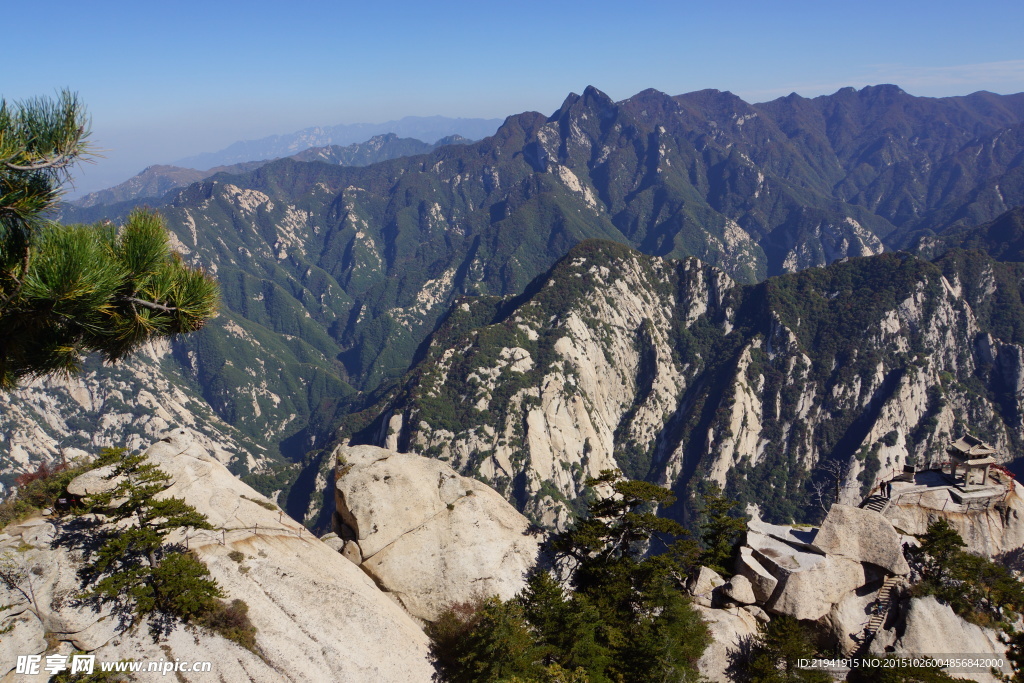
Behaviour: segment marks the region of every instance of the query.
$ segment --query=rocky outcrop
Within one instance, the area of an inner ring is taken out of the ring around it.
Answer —
[[[947,510],[948,494],[944,491],[937,492],[931,497],[925,495],[899,500],[888,508],[886,515],[896,527],[911,535],[925,534],[929,525],[941,519],[946,520],[960,535],[966,544],[967,551],[988,557],[995,557],[1024,547],[1024,500],[1020,495],[1020,485],[1014,484],[1013,490],[1000,504],[981,510],[963,512]]]
[[[697,610],[707,624],[711,638],[711,642],[697,663],[698,668],[702,674],[717,683],[728,683],[734,680],[727,672],[736,651],[740,649],[744,642],[756,636],[759,621],[752,612],[740,607],[733,607],[725,609],[713,609],[698,605]]]
[[[245,438],[222,420],[183,375],[164,371],[172,352],[170,343],[165,340],[149,343],[133,356],[115,366],[102,367],[93,359],[88,359],[84,371],[73,378],[50,376],[34,379],[13,390],[0,393],[0,473],[15,474],[33,470],[44,462],[50,464],[79,457],[89,457],[102,447],[122,446],[132,451],[144,450],[155,438],[175,425],[187,426],[206,451],[225,464],[243,464],[248,471],[259,471],[267,462],[267,448]]]
[[[912,598],[902,607],[900,620],[892,629],[880,632],[871,643],[871,653],[879,655],[890,653],[896,656],[906,655],[939,654],[946,656],[968,655],[1004,657],[1008,646],[1001,641],[999,632],[969,623],[957,616],[949,606],[941,603],[932,596],[922,598]],[[957,674],[981,681],[994,681],[998,679],[983,671],[972,675]]]
[[[856,609],[848,604],[852,597],[876,592],[883,576],[910,573],[902,553],[901,538],[890,523],[879,513],[834,504],[820,528],[768,524],[759,519],[756,508],[747,508],[751,515],[744,543],[739,550],[730,589],[736,602],[757,604],[770,612],[788,615],[801,620],[831,619],[837,632],[849,626],[850,616]]]
[[[615,245],[606,259],[603,246],[595,253],[571,252],[557,268],[560,277],[542,290],[535,304],[524,306],[489,335],[501,344],[477,355],[476,331],[466,339],[445,339],[434,371],[419,378],[416,395],[440,397],[441,402],[474,407],[472,425],[465,421],[456,433],[434,424],[434,411],[395,409],[387,422],[396,449],[442,458],[463,474],[473,470],[510,499],[516,498],[513,488],[519,488],[518,507],[533,520],[548,528],[562,528],[573,518],[564,501],[584,494],[586,479],[620,466],[613,453],[626,442],[645,452],[652,446],[688,383],[674,354],[671,333],[675,318],[698,319],[734,284],[727,277],[694,259],[681,264],[693,284],[692,301],[655,290],[673,279],[678,264],[650,259]],[[579,276],[583,289],[567,309],[558,310],[547,302]],[[462,316],[475,314],[468,303],[453,313],[452,325]],[[386,439],[372,438],[377,445],[385,445]]]
[[[811,569],[789,573],[780,582],[781,586],[766,606],[769,611],[785,614],[801,620],[817,620],[829,613],[833,606],[840,601],[848,594],[864,585],[866,581],[863,567],[860,563],[840,557],[827,556]]]
[[[462,476],[438,460],[368,446],[344,447],[337,450],[336,495],[336,525],[339,536],[347,541],[343,549],[356,545],[360,567],[384,590],[419,619],[434,620],[449,605],[495,594],[508,600],[525,585],[525,573],[536,563],[540,537],[532,532],[530,523],[492,489],[476,480]]]
[[[859,562],[866,562],[879,566],[893,574],[900,575],[909,574],[910,569],[903,554],[901,537],[889,522],[878,511],[835,504],[830,509],[814,539],[814,546],[823,553],[845,558]]]
[[[902,537],[886,518],[875,511],[833,504],[820,528],[767,524],[758,518],[756,508],[747,508],[752,517],[734,567],[736,574],[722,586],[720,578],[703,568],[689,587],[714,632],[728,641],[711,647],[702,662],[712,680],[726,680],[720,672],[745,648],[739,620],[746,614],[765,619],[784,614],[802,621],[815,622],[823,643],[848,655],[858,652],[876,655],[958,655],[1003,656],[1006,648],[996,631],[970,624],[932,597],[907,599],[910,572],[903,555]],[[984,671],[957,674],[983,681],[997,680]]]
[[[742,546],[738,557],[736,569],[737,574],[745,576],[750,582],[756,598],[758,602],[765,603],[771,598],[779,581],[757,560],[752,549],[748,546]]]
[[[867,626],[871,616],[871,612],[877,596],[877,591],[871,587],[864,587],[846,594],[832,606],[828,614],[821,620],[831,639],[838,647],[840,651],[847,654],[855,652],[861,643]]]
[[[362,571],[285,515],[262,496],[233,476],[184,430],[175,430],[147,451],[150,460],[171,476],[173,484],[161,496],[179,496],[207,516],[215,531],[193,531],[171,539],[187,543],[207,565],[229,599],[240,598],[247,602],[261,657],[212,633],[178,627],[164,643],[154,644],[143,626],[137,632],[118,632],[115,620],[105,613],[74,607],[72,597],[82,590],[76,578],[77,558],[65,549],[51,547],[50,539],[61,533],[61,520],[40,519],[6,529],[0,537],[0,554],[20,564],[33,583],[34,603],[0,584],[0,604],[15,606],[0,614],[0,630],[13,624],[13,630],[0,639],[0,676],[16,663],[15,654],[38,654],[48,646],[39,634],[49,634],[59,653],[69,653],[75,648],[86,649],[103,661],[123,659],[213,661],[213,674],[226,681],[334,680],[430,681],[433,671],[427,659],[427,639],[413,619],[386,597]],[[183,674],[187,680],[206,680],[210,674]]]
[[[691,578],[688,584],[688,591],[697,604],[707,607],[712,607],[715,591],[726,583],[724,579],[715,571],[707,567],[702,566]]]

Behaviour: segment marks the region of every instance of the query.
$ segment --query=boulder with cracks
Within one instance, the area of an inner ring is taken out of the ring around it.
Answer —
[[[337,450],[335,531],[345,542],[343,549],[375,582],[417,618],[434,621],[449,605],[494,595],[509,599],[525,586],[525,575],[536,562],[541,538],[532,532],[530,522],[489,486],[460,475],[442,461],[409,454],[402,454],[372,446],[341,447]]]

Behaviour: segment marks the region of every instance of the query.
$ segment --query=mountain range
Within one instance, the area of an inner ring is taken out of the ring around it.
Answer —
[[[494,135],[471,144],[448,145],[359,167],[290,158],[204,178],[147,203],[161,210],[183,256],[214,271],[222,286],[223,314],[203,331],[175,341],[160,368],[201,397],[220,421],[265,450],[228,456],[234,471],[268,492],[291,489],[282,501],[294,515],[314,514],[327,474],[321,455],[345,417],[348,432],[379,444],[392,426],[397,445],[431,450],[452,438],[447,457],[493,482],[537,520],[554,525],[572,511],[581,479],[599,463],[619,465],[630,474],[685,487],[696,471],[708,473],[748,499],[763,488],[778,520],[803,510],[808,474],[822,460],[846,458],[855,482],[916,458],[929,459],[940,435],[973,424],[1006,447],[1020,438],[1014,363],[1018,321],[999,302],[1019,299],[1011,251],[998,248],[1024,202],[1024,94],[920,99],[886,84],[809,99],[794,95],[758,105],[713,89],[674,97],[650,89],[617,103],[593,87],[572,95],[550,117],[532,111],[507,118]],[[493,439],[515,441],[561,400],[570,374],[601,361],[600,343],[553,375],[549,362],[579,340],[603,335],[615,340],[617,396],[601,401],[581,390],[573,394],[605,424],[586,439],[559,445],[548,421],[550,472],[530,452],[500,456]],[[511,321],[547,287],[564,296],[545,320],[529,318],[513,344],[496,331],[495,343],[476,342]],[[124,200],[65,215],[68,220],[121,219],[135,202]],[[430,413],[422,378],[447,373],[462,384],[434,384],[448,409]],[[572,270],[572,247],[590,239],[599,277]],[[942,359],[921,365],[944,325],[955,330]],[[635,295],[636,320],[609,303],[623,286]],[[987,248],[992,256],[944,260],[939,257],[952,247]],[[43,430],[53,442],[76,432],[54,417]],[[949,386],[946,405],[921,390]],[[923,257],[895,257],[883,251],[920,248]],[[574,320],[569,343],[550,337]],[[488,385],[485,407],[466,412],[486,397],[465,386]],[[873,450],[868,437],[898,444]],[[890,403],[906,411],[882,420]]]
[[[203,171],[192,168],[164,165],[150,166],[123,183],[108,189],[91,193],[63,205],[60,218],[66,222],[90,222],[92,213],[101,217],[111,212],[115,204],[122,211],[127,207],[158,199],[171,190],[189,185],[219,173],[236,174],[252,171],[274,159],[269,158],[214,167]],[[465,144],[471,141],[458,135],[447,136],[432,144],[411,138],[399,138],[394,132],[375,136],[361,143],[308,148],[289,157],[301,161],[316,161],[351,166],[363,166],[394,158],[424,153],[448,144]],[[96,211],[87,211],[95,207],[102,207]]]
[[[245,162],[290,156],[313,147],[344,146],[358,143],[371,137],[390,134],[402,137],[435,142],[450,136],[458,136],[470,139],[479,139],[492,135],[501,123],[501,119],[457,118],[438,116],[410,116],[377,124],[369,123],[346,124],[324,127],[310,127],[291,134],[273,135],[257,140],[239,141],[218,152],[206,153],[177,160],[176,165],[203,169]]]

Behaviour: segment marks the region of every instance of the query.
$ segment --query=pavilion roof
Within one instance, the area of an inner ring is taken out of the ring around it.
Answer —
[[[950,446],[950,453],[962,460],[969,460],[973,462],[982,459],[995,463],[995,459],[989,457],[997,452],[995,448],[977,438],[968,434],[963,436]],[[985,464],[980,462],[976,464]]]

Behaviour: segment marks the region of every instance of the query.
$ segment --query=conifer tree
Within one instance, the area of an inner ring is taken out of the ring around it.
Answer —
[[[758,624],[758,633],[748,653],[739,653],[734,657],[728,672],[733,680],[742,683],[829,683],[833,678],[823,670],[805,669],[799,667],[799,661],[815,658],[817,652],[805,627],[788,615],[773,616],[770,622]]]
[[[601,491],[588,516],[549,542],[561,571],[568,572],[566,587],[546,568],[535,569],[524,591],[508,603],[493,599],[479,605],[455,605],[427,628],[440,681],[588,681],[592,683],[636,683],[699,680],[696,664],[710,641],[708,629],[684,592],[683,581],[698,551],[693,542],[679,538],[687,533],[677,522],[657,516],[656,507],[672,504],[672,493],[648,482],[624,480],[618,471],[605,471],[587,484]]]
[[[89,508],[100,515],[90,534],[96,547],[90,562],[79,572],[84,584],[91,587],[83,596],[101,603],[111,603],[126,625],[150,615],[190,621],[215,609],[222,592],[206,567],[198,558],[165,540],[170,533],[182,528],[213,529],[206,517],[180,498],[156,498],[168,486],[171,479],[142,453],[127,454],[124,448],[102,450],[97,465],[113,465],[107,478],[118,482],[110,490],[90,496]],[[156,620],[157,629],[166,625]]]
[[[24,377],[55,373],[68,374],[77,371],[84,353],[97,352],[110,362],[122,358],[150,339],[198,330],[216,311],[217,285],[203,270],[187,267],[170,247],[167,233],[158,215],[140,210],[131,214],[123,226],[63,226],[50,219],[72,165],[89,158],[88,119],[76,97],[65,91],[55,99],[39,98],[11,105],[0,99],[0,330],[0,389],[11,389]]]
[[[737,506],[737,502],[726,497],[715,482],[709,482],[699,497],[700,506],[699,511],[701,517],[700,528],[700,539],[704,549],[697,561],[721,574],[731,575],[732,558],[746,528],[746,519],[742,517],[735,517],[731,514]]]

